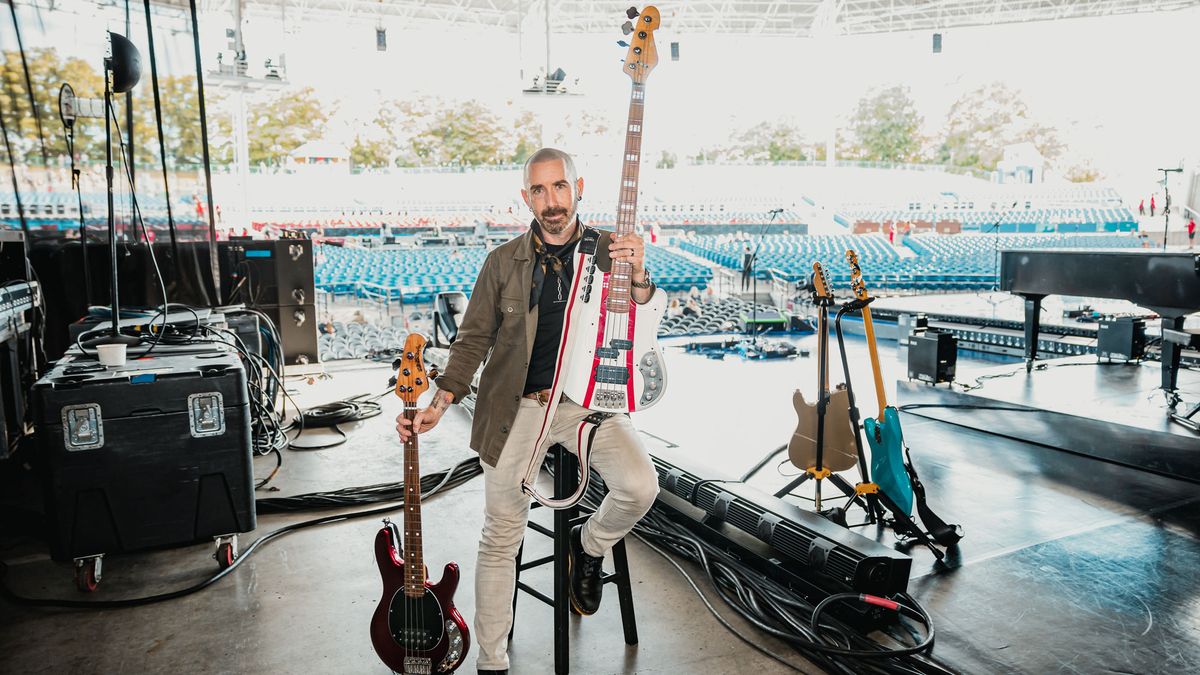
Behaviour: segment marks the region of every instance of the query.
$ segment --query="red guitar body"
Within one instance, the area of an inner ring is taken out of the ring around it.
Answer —
[[[454,672],[465,658],[470,646],[468,629],[465,620],[454,606],[453,597],[460,579],[459,566],[453,562],[446,564],[441,581],[435,584],[425,580],[423,597],[413,598],[405,593],[405,565],[398,545],[400,534],[395,524],[386,521],[375,539],[375,554],[383,584],[383,595],[372,618],[370,632],[374,649],[383,662],[397,674],[428,675]]]

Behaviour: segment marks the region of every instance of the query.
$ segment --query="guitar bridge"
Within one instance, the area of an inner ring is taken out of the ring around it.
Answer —
[[[622,390],[598,390],[593,393],[592,405],[596,407],[615,409],[624,409],[626,405],[626,393]]]
[[[405,657],[404,662],[404,671],[405,675],[432,675],[432,660],[427,657]]]

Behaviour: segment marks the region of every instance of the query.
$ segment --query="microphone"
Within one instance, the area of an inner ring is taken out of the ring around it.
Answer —
[[[769,211],[768,214],[774,216],[781,215],[785,209],[781,208],[777,208]]]

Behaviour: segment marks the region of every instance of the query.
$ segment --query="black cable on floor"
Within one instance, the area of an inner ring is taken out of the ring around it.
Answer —
[[[391,513],[404,508],[402,499],[381,508],[331,515],[284,526],[258,538],[238,556],[231,566],[196,584],[179,590],[138,598],[91,601],[50,598],[29,598],[14,593],[7,585],[8,564],[0,559],[0,596],[17,605],[31,607],[51,607],[75,609],[114,609],[140,606],[162,602],[190,595],[205,589],[231,573],[262,546],[287,534],[316,526]],[[438,493],[459,486],[483,472],[477,457],[471,457],[448,469],[421,477],[422,500]],[[403,496],[403,483],[395,483],[399,493]],[[304,499],[305,494],[290,499]]]

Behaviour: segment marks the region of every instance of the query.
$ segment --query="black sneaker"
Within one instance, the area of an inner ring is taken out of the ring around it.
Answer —
[[[569,564],[571,605],[580,615],[593,615],[598,609],[602,599],[603,583],[601,579],[603,557],[593,557],[584,551],[581,540],[581,525],[576,525],[571,531]]]

